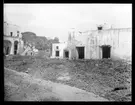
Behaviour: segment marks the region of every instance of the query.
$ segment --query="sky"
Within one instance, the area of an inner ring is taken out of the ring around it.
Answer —
[[[96,25],[103,24],[105,23],[109,25],[113,25],[113,27],[118,28],[132,28],[132,4],[4,4],[4,20],[13,24],[15,24],[21,27],[22,32],[24,32],[28,31],[33,32],[38,36],[44,36],[52,38],[57,37],[59,38],[60,42],[62,42],[66,41],[68,36],[68,32],[71,28],[75,28],[77,30],[82,32],[87,30],[96,29]]]

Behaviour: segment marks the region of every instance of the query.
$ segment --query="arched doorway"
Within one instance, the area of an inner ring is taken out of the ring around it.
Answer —
[[[4,40],[4,54],[6,55],[10,54],[11,47],[12,43],[8,40]]]
[[[18,54],[17,53],[18,47],[18,41],[15,41],[14,44],[14,55]]]

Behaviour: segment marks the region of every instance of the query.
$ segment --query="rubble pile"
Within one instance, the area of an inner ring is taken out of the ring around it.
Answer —
[[[11,55],[7,57],[6,58],[4,61],[4,67],[12,69],[18,71],[25,72],[30,65],[31,67],[31,63],[32,65],[35,61],[34,57],[30,56],[25,56],[15,55]]]
[[[5,59],[4,66],[18,71],[23,71],[28,73],[32,75],[37,78],[41,78],[46,80],[50,80],[54,82],[58,82],[66,84],[83,89],[87,91],[92,92],[110,100],[121,101],[130,101],[131,99],[131,75],[132,71],[131,66],[133,65],[122,61],[114,61],[110,59],[96,60],[68,60],[52,59],[48,59],[41,57],[34,57],[30,56],[24,57],[18,56],[14,56],[9,59]],[[66,76],[71,79],[62,80],[62,74],[69,74],[67,75]]]
[[[90,92],[92,90],[100,88],[97,92],[95,91],[97,90],[93,91],[99,94],[101,94],[106,98],[110,99],[114,99],[118,101],[129,100],[131,100],[131,96],[127,94],[131,94],[131,72],[132,72],[131,68],[131,64],[125,63],[122,62],[124,61],[114,61],[107,59],[103,60],[88,60],[83,62],[81,61],[74,61],[76,62],[72,70],[76,75],[76,79],[80,79],[84,82],[86,82],[86,89],[87,91],[88,87],[93,87],[93,85],[95,85],[99,84],[98,86],[94,86],[94,88],[92,89],[89,88]],[[118,91],[112,91],[116,89]],[[112,92],[114,97],[110,96],[112,95]],[[87,85],[88,83],[89,85],[89,86]],[[88,75],[91,74],[93,75]],[[100,91],[103,90],[105,91]]]

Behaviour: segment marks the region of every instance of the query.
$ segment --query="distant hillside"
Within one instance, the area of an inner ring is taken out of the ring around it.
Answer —
[[[32,32],[23,32],[22,34],[22,38],[25,44],[27,43],[25,42],[28,42],[35,46],[38,50],[46,50],[50,49],[50,51],[52,47],[52,43],[59,43],[59,39],[56,37],[53,39],[48,39],[44,36],[36,36],[36,34]]]

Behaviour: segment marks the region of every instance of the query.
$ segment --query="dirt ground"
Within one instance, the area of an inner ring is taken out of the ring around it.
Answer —
[[[97,60],[72,60],[48,59],[41,57],[37,57],[23,56],[25,57],[19,56],[8,56],[4,61],[4,67],[15,70],[19,72],[24,72],[31,76],[31,77],[44,80],[49,80],[56,83],[60,83],[68,85],[74,87],[90,92],[94,93],[94,94],[109,100],[120,101],[131,101],[131,95],[132,97],[131,88],[131,75],[132,71],[131,66],[133,65],[122,61],[112,61],[111,59]],[[7,78],[9,77],[4,77]]]
[[[38,79],[34,78],[28,74],[20,72],[15,71],[10,69],[6,69],[5,67],[5,100],[8,101],[108,101],[108,100],[98,96],[99,95],[92,94],[94,93],[87,92],[83,90],[73,87],[67,85],[59,84],[61,83],[56,83],[49,81],[44,80],[42,79]]]

